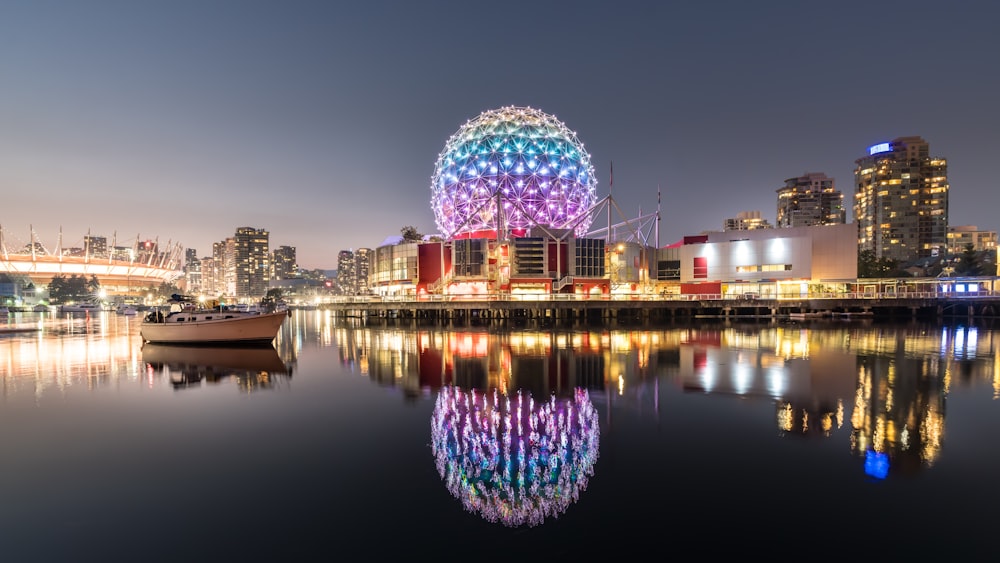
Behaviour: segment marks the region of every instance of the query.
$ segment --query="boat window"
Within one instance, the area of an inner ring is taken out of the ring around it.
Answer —
[[[183,317],[178,317],[176,320],[176,322],[184,322],[186,319]]]

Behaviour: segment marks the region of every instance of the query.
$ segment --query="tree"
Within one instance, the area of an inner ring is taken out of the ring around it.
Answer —
[[[57,304],[91,300],[95,299],[99,292],[100,288],[100,284],[95,275],[88,279],[84,277],[74,274],[67,278],[61,275],[57,275],[53,277],[49,284],[49,296],[51,302]]]
[[[141,290],[141,292],[157,300],[168,300],[175,294],[181,295],[181,291],[179,287],[169,282],[164,282],[157,286],[148,286]]]
[[[404,242],[418,242],[423,239],[423,235],[413,226],[405,226],[401,228],[401,233],[403,237]]]
[[[978,276],[983,275],[983,265],[980,259],[979,253],[975,250],[973,244],[969,243],[965,245],[963,253],[957,258],[955,268],[955,274],[961,276]]]
[[[874,251],[868,249],[859,251],[858,256],[858,278],[875,278],[898,277],[906,277],[910,275],[901,269],[898,261],[887,257],[877,258]]]

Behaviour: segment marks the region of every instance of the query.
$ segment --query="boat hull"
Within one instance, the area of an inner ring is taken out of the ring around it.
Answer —
[[[287,316],[285,312],[275,313],[224,315],[218,314],[205,318],[185,317],[184,322],[169,318],[162,322],[144,320],[141,326],[140,334],[144,342],[163,344],[213,344],[217,345],[238,344],[242,345],[267,343],[273,340]]]

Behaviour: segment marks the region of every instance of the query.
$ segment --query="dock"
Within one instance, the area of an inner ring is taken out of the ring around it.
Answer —
[[[647,298],[631,296],[626,299],[579,298],[575,295],[532,296],[528,298],[505,295],[501,296],[432,296],[425,298],[401,297],[352,297],[342,298],[320,305],[321,309],[331,311],[335,316],[373,321],[413,320],[449,324],[470,324],[521,322],[532,321],[546,323],[600,322],[610,324],[651,324],[697,319],[778,319],[796,320],[819,319],[882,319],[939,321],[951,319],[979,319],[1000,318],[1000,295],[962,296],[867,296],[761,299],[726,298],[721,296],[651,296]]]

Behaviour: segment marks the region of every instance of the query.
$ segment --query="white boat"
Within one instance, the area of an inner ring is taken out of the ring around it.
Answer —
[[[117,314],[129,316],[133,316],[137,314],[137,310],[135,306],[129,305],[124,304],[119,306],[116,310]]]
[[[289,316],[287,312],[262,313],[215,309],[188,309],[171,311],[165,314],[161,311],[153,311],[146,316],[141,325],[140,334],[144,342],[176,344],[261,344],[273,341],[284,320]]]
[[[42,304],[36,304],[33,308],[33,312],[39,313],[39,312],[43,313],[47,312],[51,312],[49,306]]]

